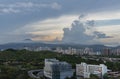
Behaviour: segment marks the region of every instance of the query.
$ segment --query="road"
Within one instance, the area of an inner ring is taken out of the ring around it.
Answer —
[[[43,69],[38,69],[40,70],[32,70],[28,71],[28,75],[32,78],[40,79],[38,78],[43,77]],[[38,74],[33,74],[36,72]]]

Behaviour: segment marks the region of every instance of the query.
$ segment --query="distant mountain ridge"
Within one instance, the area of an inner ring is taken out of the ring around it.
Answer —
[[[20,49],[26,47],[48,47],[52,48],[59,47],[66,48],[70,47],[75,48],[84,48],[88,47],[89,48],[93,48],[94,50],[98,50],[106,48],[111,48],[112,49],[116,48],[120,48],[120,46],[114,47],[109,47],[102,45],[87,45],[73,44],[57,44],[43,43],[7,43],[9,44],[4,44],[0,45],[0,49],[10,49],[8,48],[16,49]]]

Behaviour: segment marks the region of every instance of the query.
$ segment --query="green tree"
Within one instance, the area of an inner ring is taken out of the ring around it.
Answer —
[[[97,75],[91,74],[90,75],[90,79],[99,79],[99,77]]]

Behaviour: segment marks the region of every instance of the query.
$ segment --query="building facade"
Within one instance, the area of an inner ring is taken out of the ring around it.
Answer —
[[[98,65],[94,65],[83,63],[79,64],[76,64],[76,73],[77,77],[79,77],[90,78],[90,74],[94,74],[102,78],[105,73],[107,73],[107,66],[106,66],[103,64]]]
[[[73,73],[71,65],[66,62],[60,62],[59,60],[53,59],[45,59],[45,63],[44,72],[44,76],[48,78],[49,79],[65,79],[66,77],[70,77],[74,74]]]

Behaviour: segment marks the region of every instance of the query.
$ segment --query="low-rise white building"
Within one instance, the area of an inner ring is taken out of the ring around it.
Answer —
[[[103,64],[98,65],[94,65],[83,63],[79,64],[76,64],[76,75],[79,77],[90,78],[90,74],[94,74],[100,77],[103,77],[104,74],[107,73],[107,66],[106,66]]]
[[[73,71],[71,65],[66,62],[60,62],[59,60],[53,59],[45,59],[45,63],[44,72],[44,76],[50,79],[65,79],[67,77],[71,77],[73,75]]]

